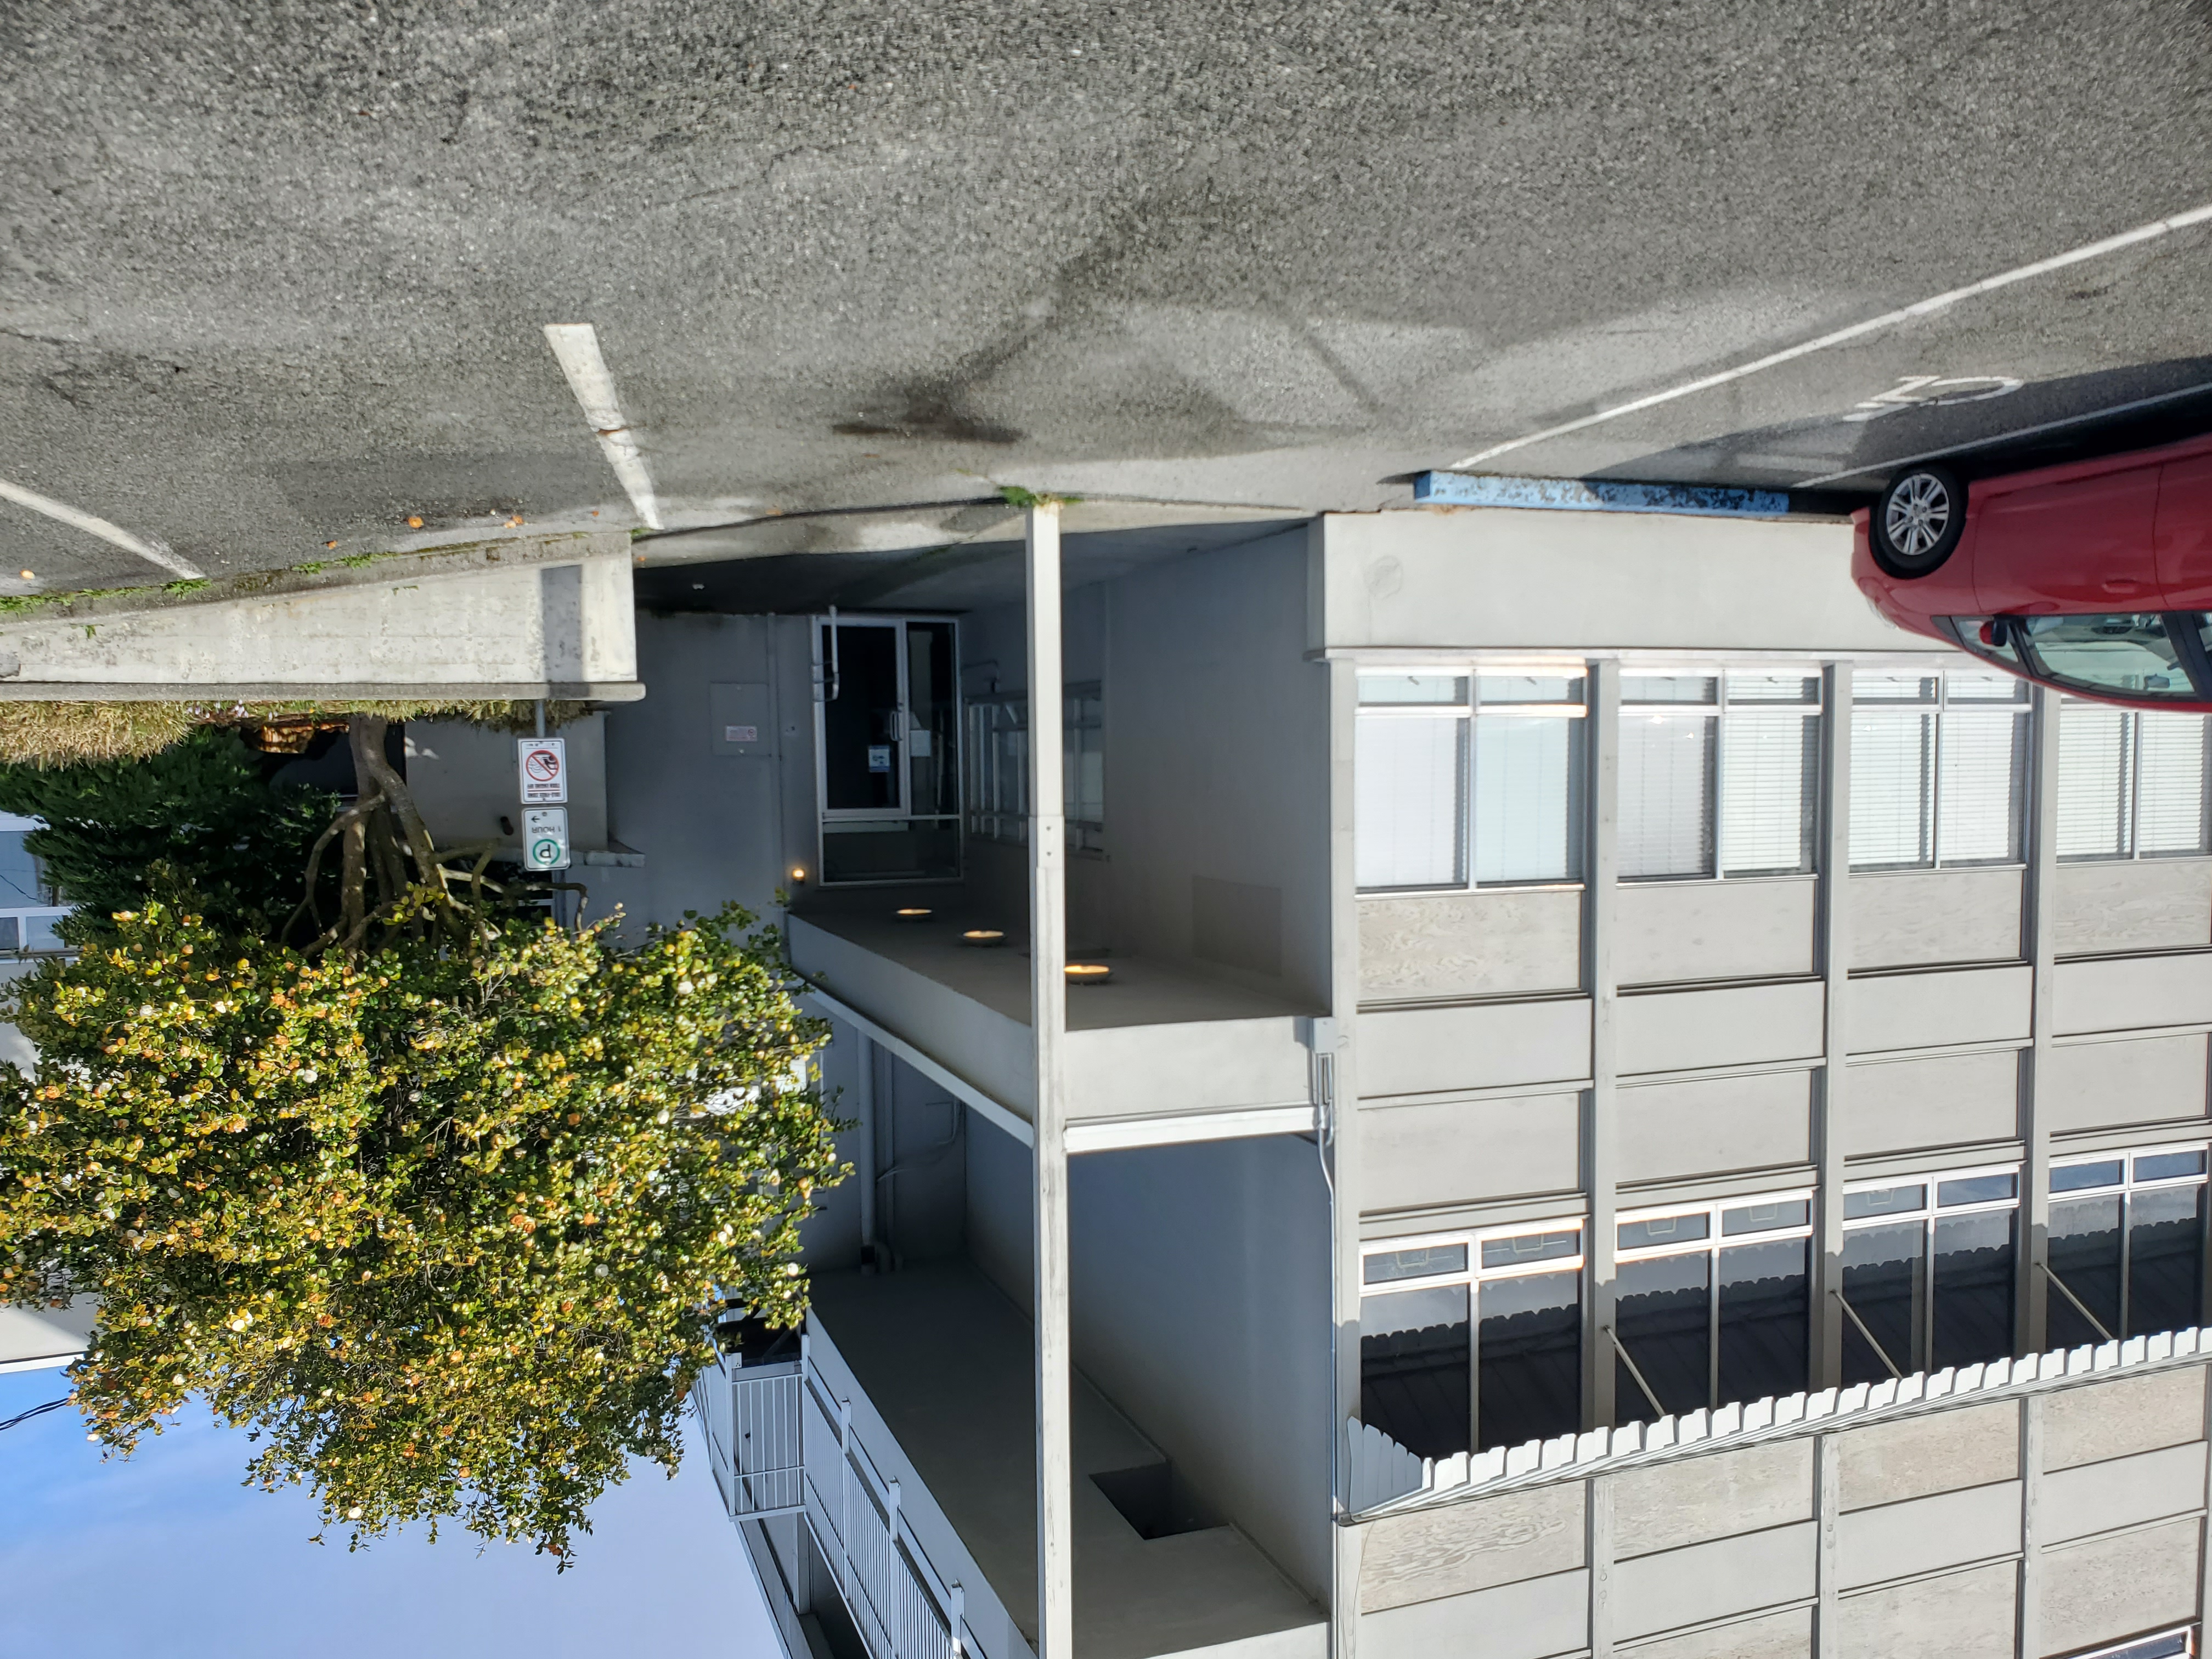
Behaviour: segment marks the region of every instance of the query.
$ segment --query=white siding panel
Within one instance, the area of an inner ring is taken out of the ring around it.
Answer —
[[[2032,971],[2024,965],[1907,974],[1853,980],[1849,986],[1848,1039],[1853,1054],[1961,1043],[2028,1039]]]
[[[2039,1098],[2055,1133],[2135,1123],[2203,1119],[2207,1110],[2207,1037],[2200,1034],[2058,1045],[2052,1048]]]
[[[1823,1001],[1819,983],[1802,982],[1646,994],[1621,998],[1618,1015],[1619,1070],[1625,1074],[1816,1058],[1822,1041]]]
[[[1618,1097],[1619,1180],[1633,1183],[1708,1173],[1801,1164],[1810,1161],[1810,1073],[1794,1071],[1681,1081],[1621,1089]]]
[[[1572,1190],[1579,1172],[1579,1095],[1570,1093],[1544,1097],[1443,1102],[1364,1108],[1360,1120],[1363,1208],[1370,1212],[1448,1206],[1496,1197]]]
[[[1680,981],[1786,976],[1813,972],[1815,884],[1808,878],[1731,882],[1623,884],[1619,894],[1613,952],[1619,982],[1632,985]]]
[[[2057,872],[2056,948],[2062,956],[2134,950],[2201,948],[2212,945],[2212,864],[2200,859],[2153,859],[2063,864]]]
[[[1368,899],[1359,904],[1362,995],[1379,1001],[1570,992],[1581,984],[1581,890],[1517,890]]]
[[[1359,1087],[1370,1097],[1562,1081],[1589,1076],[1590,1018],[1588,999],[1567,998],[1534,1002],[1508,1002],[1364,1012],[1358,1018]]]
[[[2060,1035],[2212,1022],[2212,952],[2063,963],[2057,967],[2055,1026]]]
[[[1849,1068],[1837,1108],[1844,1152],[1848,1157],[2009,1138],[2017,1132],[2020,1063],[2017,1051],[2000,1051],[1857,1065]]]
[[[1855,875],[1846,884],[1850,937],[1850,965],[1854,970],[2015,959],[2021,954],[2022,872],[2017,866]]]

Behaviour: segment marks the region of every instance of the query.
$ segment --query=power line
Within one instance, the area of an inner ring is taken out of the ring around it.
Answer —
[[[59,1408],[70,1403],[70,1396],[64,1396],[27,1409],[9,1419],[0,1421],[0,1431],[10,1429],[42,1414]]]

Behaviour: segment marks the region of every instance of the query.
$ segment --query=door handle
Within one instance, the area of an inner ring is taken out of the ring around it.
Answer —
[[[2101,591],[2106,593],[2122,596],[2139,595],[2152,591],[2152,584],[2131,579],[2106,579],[2100,584]]]

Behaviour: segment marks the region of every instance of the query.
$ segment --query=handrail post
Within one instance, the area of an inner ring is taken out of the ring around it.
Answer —
[[[851,1539],[853,1529],[851,1434],[852,1409],[849,1397],[838,1400],[840,1458],[840,1510],[838,1522],[840,1565],[839,1583],[849,1598],[853,1588],[851,1562]]]

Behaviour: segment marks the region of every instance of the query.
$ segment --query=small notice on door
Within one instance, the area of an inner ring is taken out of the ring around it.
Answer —
[[[520,801],[525,806],[565,805],[568,801],[564,739],[557,738],[528,738],[518,739]]]
[[[892,745],[870,745],[867,750],[868,770],[872,773],[889,773],[892,769]]]
[[[758,727],[753,725],[726,725],[724,729],[724,742],[733,744],[753,744],[759,740]]]

